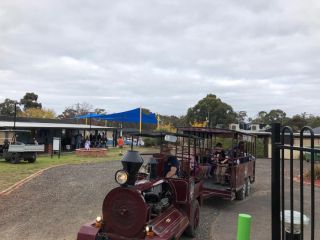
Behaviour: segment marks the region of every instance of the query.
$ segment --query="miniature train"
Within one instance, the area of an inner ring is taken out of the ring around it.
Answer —
[[[181,170],[179,177],[170,178],[164,177],[163,172],[167,156],[161,153],[153,154],[146,165],[147,169],[147,173],[139,172],[144,161],[138,151],[129,150],[122,160],[123,169],[119,170],[115,173],[115,180],[120,186],[111,190],[106,196],[103,202],[102,209],[102,217],[98,216],[96,220],[82,226],[78,233],[77,240],[102,240],[147,239],[164,240],[179,239],[183,233],[191,237],[195,237],[199,226],[200,215],[200,208],[205,198],[216,196],[228,199],[234,199],[236,194],[244,190],[243,195],[240,199],[244,198],[248,189],[248,178],[250,183],[254,181],[254,159],[247,156],[247,163],[238,163],[238,168],[234,167],[230,174],[230,187],[225,187],[222,189],[212,186],[203,186],[207,182],[197,175],[193,165],[190,163],[193,156],[201,152],[199,149],[204,141],[203,137],[182,133],[171,134],[170,136],[162,133],[155,133],[151,134],[139,134],[139,136],[156,137],[163,139],[172,140],[176,141],[175,155],[180,162]],[[247,171],[250,163],[251,170]],[[240,180],[232,180],[233,177]]]

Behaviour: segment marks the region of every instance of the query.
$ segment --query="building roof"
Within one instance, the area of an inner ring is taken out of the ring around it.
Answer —
[[[16,128],[21,129],[21,128],[25,129],[36,128],[49,128],[68,129],[80,129],[87,130],[91,129],[96,130],[110,130],[115,129],[117,128],[100,126],[91,125],[91,128],[90,125],[81,124],[61,123],[56,123],[58,122],[53,123],[35,122],[16,122]],[[13,128],[14,126],[14,122],[12,121],[0,121],[0,128],[6,128],[4,129]]]
[[[316,134],[320,134],[320,127],[317,127],[313,129],[315,135]]]

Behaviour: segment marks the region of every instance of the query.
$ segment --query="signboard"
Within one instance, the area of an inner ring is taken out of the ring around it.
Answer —
[[[177,140],[177,136],[171,135],[165,135],[165,141],[170,142],[174,142],[174,144]]]
[[[56,151],[57,153],[58,151],[58,156],[60,159],[61,149],[61,138],[54,137],[53,140],[53,145],[51,155],[51,159]]]
[[[60,151],[61,139],[59,138],[53,138],[53,151]]]

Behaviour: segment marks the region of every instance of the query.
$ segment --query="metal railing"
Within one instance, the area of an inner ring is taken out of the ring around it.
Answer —
[[[320,153],[320,149],[315,148],[314,143],[314,131],[309,127],[303,127],[300,132],[299,137],[300,141],[299,146],[294,146],[294,137],[293,130],[289,127],[286,126],[282,128],[280,124],[277,123],[272,126],[272,183],[271,189],[272,199],[272,240],[281,240],[288,239],[293,240],[297,239],[302,240],[304,239],[304,225],[305,221],[304,214],[305,211],[304,206],[305,201],[304,188],[304,153],[307,152],[311,154],[310,169],[310,199],[311,206],[310,213],[310,220],[311,226],[310,239],[315,240],[315,154]],[[294,198],[294,161],[299,161],[299,176],[298,178],[300,198]],[[300,204],[295,208],[300,210],[300,215],[296,215],[300,218],[298,233],[294,232],[295,203],[297,200]],[[285,151],[289,151],[289,179],[284,175],[286,174],[285,169]],[[285,204],[288,196],[289,198],[289,210],[287,211],[288,215],[285,217]],[[308,137],[311,143],[310,147],[304,147],[304,140]],[[294,151],[299,151],[299,160],[294,160]],[[289,226],[285,227],[285,219],[287,219]],[[286,180],[289,180],[289,188],[287,188]],[[286,194],[285,190],[289,190],[289,194]]]

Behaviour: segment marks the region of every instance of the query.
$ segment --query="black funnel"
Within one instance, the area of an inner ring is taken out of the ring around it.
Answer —
[[[123,166],[123,169],[127,171],[129,175],[127,184],[129,185],[133,185],[135,184],[136,176],[140,168],[143,163],[143,160],[138,151],[129,150],[126,154],[121,161]]]
[[[150,172],[150,180],[156,179],[158,177],[157,174],[157,164],[158,164],[156,159],[152,158],[149,160]]]

